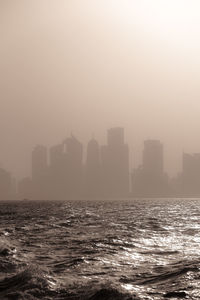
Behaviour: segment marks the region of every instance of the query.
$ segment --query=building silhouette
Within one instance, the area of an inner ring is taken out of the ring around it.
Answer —
[[[124,143],[124,129],[119,127],[115,127],[117,128],[112,128],[108,130],[107,135],[107,145],[101,146],[101,184],[102,182],[101,190],[103,195],[107,197],[123,197],[129,195],[129,152],[128,145]]]
[[[32,154],[32,179],[33,197],[36,199],[46,199],[47,197],[47,192],[48,188],[47,184],[48,165],[47,158],[47,148],[42,145],[38,145],[33,149]]]
[[[107,144],[100,147],[97,141],[93,138],[88,142],[85,163],[83,163],[83,146],[77,138],[72,135],[59,144],[51,147],[48,154],[46,146],[38,145],[32,150],[32,175],[21,180],[18,185],[18,194],[20,198],[62,200],[87,198],[91,199],[104,198],[121,198],[129,196],[152,197],[179,196],[200,196],[200,153],[191,154],[183,153],[183,170],[176,177],[169,179],[164,170],[164,163],[163,144],[158,140],[148,140],[144,141],[142,163],[137,169],[133,170],[131,177],[131,194],[129,194],[129,149],[124,140],[124,129],[120,127],[117,127],[107,130]],[[10,174],[4,170],[0,168],[0,199],[14,198],[14,185]]]
[[[143,160],[143,168],[145,173],[148,174],[156,176],[161,176],[163,173],[163,147],[162,143],[158,140],[148,140],[144,141]]]
[[[101,182],[100,171],[100,151],[98,142],[93,138],[89,142],[87,146],[87,151],[85,169],[85,196],[92,197],[99,197],[101,193],[100,186]]]
[[[54,168],[55,168],[55,171],[61,167],[63,162],[64,156],[63,144],[61,143],[62,144],[55,145],[50,148],[50,166]]]
[[[80,197],[82,195],[83,185],[83,168],[82,164],[83,154],[83,147],[81,143],[72,135],[70,137],[64,140],[61,144],[54,146],[50,150],[50,155],[49,178],[48,180],[49,184],[49,197],[52,199],[71,199]]]
[[[132,177],[132,192],[134,195],[147,197],[150,196],[154,197],[155,196],[163,196],[169,194],[168,178],[164,171],[163,147],[162,143],[158,140],[144,140],[143,159],[143,164],[133,172]]]
[[[65,199],[67,193],[66,184],[66,177],[65,179],[66,173],[66,159],[64,151],[64,147],[62,143],[61,144],[55,145],[51,147],[49,152],[50,154],[50,162],[48,175],[49,191],[49,198],[53,200],[57,199],[62,200],[60,199]]]
[[[78,198],[82,196],[83,190],[83,147],[81,143],[72,135],[64,141],[64,144],[67,162],[66,169],[66,173],[67,193],[69,198]]]
[[[183,195],[188,196],[199,196],[200,194],[200,153],[191,154],[183,153],[183,162],[182,181],[182,191]]]

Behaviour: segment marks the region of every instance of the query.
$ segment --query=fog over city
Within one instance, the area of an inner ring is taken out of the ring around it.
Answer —
[[[0,299],[39,300],[123,300],[200,299],[200,91],[200,0],[0,0]]]
[[[60,142],[72,133],[84,144],[84,160],[86,156],[86,145],[93,135],[102,144],[106,144],[106,130],[118,126],[125,128],[125,138],[130,150],[130,167],[135,168],[142,163],[143,141],[149,139],[160,139],[164,145],[165,168],[172,176],[181,170],[182,151],[193,153],[200,152],[199,128],[200,96],[199,80],[200,76],[199,40],[200,28],[198,12],[199,5],[198,1],[175,1],[169,1],[161,6],[160,1],[155,0],[149,5],[147,0],[137,1],[124,0],[123,4],[118,0],[86,0],[60,1],[34,0],[20,0],[16,1],[0,0],[0,7],[0,77],[1,102],[0,117],[1,122],[0,131],[1,141],[0,166],[11,172],[18,179],[31,174],[31,152],[37,143],[49,147]],[[181,15],[179,13],[181,3]]]

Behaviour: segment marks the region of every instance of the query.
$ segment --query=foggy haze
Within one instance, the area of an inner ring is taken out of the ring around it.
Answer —
[[[37,143],[49,146],[57,144],[72,133],[83,143],[85,149],[88,142],[94,135],[101,145],[106,143],[106,132],[108,128],[119,126],[125,128],[125,140],[129,145],[131,160],[131,167],[137,167],[142,161],[143,139],[160,139],[164,145],[165,169],[171,174],[176,174],[181,168],[182,152],[200,152],[199,126],[200,96],[199,80],[200,76],[199,40],[200,28],[200,4],[196,1],[167,1],[160,5],[158,0],[151,0],[153,6],[149,7],[148,1],[110,0],[58,0],[20,0],[16,1],[0,0],[0,88],[1,92],[0,127],[1,144],[0,159],[0,166],[12,172],[18,178],[29,175],[31,171],[30,157],[33,148]]]
[[[0,0],[0,241],[0,299],[105,300],[120,300],[200,299],[200,290],[198,282],[200,275],[199,245],[200,239],[200,86],[200,0]]]

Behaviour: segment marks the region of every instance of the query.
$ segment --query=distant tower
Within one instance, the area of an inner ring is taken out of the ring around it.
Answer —
[[[56,145],[50,148],[50,166],[52,167],[56,167],[58,165],[62,164],[63,152],[63,145],[61,144],[57,145]]]
[[[90,168],[92,168],[98,166],[99,166],[100,161],[99,160],[99,146],[98,142],[95,139],[91,139],[88,144],[87,149],[86,165]]]
[[[183,164],[182,183],[182,190],[185,196],[200,196],[200,153],[191,154],[183,153]]]
[[[50,174],[49,179],[50,185],[49,183],[50,189],[50,198],[63,200],[70,199],[79,198],[82,192],[82,165],[83,147],[81,143],[72,135],[70,137],[64,140],[61,144],[54,146],[50,149]]]
[[[83,147],[81,143],[72,135],[63,142],[66,162],[66,186],[67,190],[68,198],[79,198],[82,194],[83,184],[82,180],[83,172],[83,167],[82,163],[83,155]]]
[[[44,194],[45,194],[47,174],[48,169],[47,158],[47,149],[46,147],[41,145],[37,145],[32,152],[32,173],[33,189],[33,193],[35,198],[39,199],[43,199],[45,198]]]
[[[77,140],[77,138],[72,135],[70,136],[72,137],[67,138],[63,143],[65,147],[65,151],[68,157],[69,162],[70,162],[74,165],[78,166],[78,167],[82,166],[82,165],[83,147],[81,143]]]
[[[112,128],[108,130],[107,135],[107,142],[109,147],[113,147],[122,146],[124,145],[124,128],[118,127],[114,128]]]
[[[159,140],[147,140],[145,141],[144,141],[143,160],[143,167],[145,172],[150,174],[154,174],[161,175],[163,172],[163,146]]]
[[[168,188],[168,180],[167,176],[164,172],[164,166],[163,168],[164,163],[163,156],[163,147],[162,143],[158,140],[144,140],[143,161],[143,165],[134,171],[132,175],[132,192],[137,196],[153,197],[156,196],[166,196],[169,191]]]
[[[98,142],[94,139],[93,139],[89,141],[87,148],[87,153],[86,162],[85,173],[86,195],[95,197],[99,196],[100,188],[100,159],[99,146]]]
[[[46,147],[41,145],[37,145],[34,149],[32,153],[32,179],[37,181],[38,180],[43,177],[46,173],[47,167],[47,149]]]
[[[53,200],[57,199],[58,200],[65,200],[66,198],[67,191],[66,190],[66,167],[67,169],[66,162],[66,156],[64,153],[64,146],[61,142],[61,144],[55,145],[50,148],[50,158],[49,175],[48,182],[49,198]]]
[[[103,184],[102,188],[105,196],[114,197],[120,197],[127,196],[129,192],[129,152],[128,145],[124,143],[124,129],[119,127],[115,128],[108,129],[107,138],[107,142],[109,143],[101,148],[102,168],[102,182]]]

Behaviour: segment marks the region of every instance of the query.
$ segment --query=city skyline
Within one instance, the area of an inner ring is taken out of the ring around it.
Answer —
[[[182,149],[179,153],[178,159],[180,163],[179,162],[180,167],[175,171],[177,172],[170,172],[166,162],[167,153],[166,149],[167,145],[161,140],[159,138],[149,137],[147,138],[142,140],[140,147],[141,151],[135,151],[134,147],[131,147],[128,138],[126,138],[127,142],[129,146],[130,156],[129,166],[130,170],[136,169],[137,168],[142,164],[143,158],[143,145],[145,141],[160,141],[164,147],[163,156],[164,158],[163,167],[170,177],[176,177],[182,170],[182,157],[184,153],[192,155],[192,154],[196,154],[200,153],[200,148],[195,151],[185,151],[183,147],[181,147]],[[32,171],[30,160],[31,157],[30,154],[34,148],[38,146],[45,147],[47,152],[47,149],[53,148],[52,144],[48,145],[48,146],[43,143],[36,143],[31,149],[30,153],[27,152],[27,153],[26,157],[30,159],[27,161],[27,165],[30,165],[29,172],[26,173],[22,175],[15,176],[15,172],[10,168],[10,169],[3,164],[1,165],[0,166],[1,169],[4,169],[11,173],[12,173],[16,180],[20,180],[22,177],[26,177],[30,175],[31,175]],[[83,162],[84,164],[87,160],[87,147],[88,141],[93,140],[93,139],[97,141],[98,141],[99,145],[102,144],[106,144],[108,138],[104,133],[103,141],[104,139],[104,143],[100,143],[98,139],[95,134],[93,132],[87,142],[82,144],[83,148]],[[47,153],[47,162],[51,161],[50,160],[51,152]],[[78,137],[73,131],[69,131],[71,136]],[[125,128],[117,126],[118,127],[112,127],[109,129],[115,128],[121,128],[125,129]],[[61,139],[63,140],[60,144],[64,143],[65,139]],[[137,161],[133,158],[137,157]],[[107,129],[108,132],[110,130],[108,129]],[[0,156],[0,160],[1,162],[1,158]]]
[[[165,146],[164,154],[165,158],[164,166],[166,170],[170,177],[174,177],[182,171],[182,155],[185,151],[185,153],[200,153],[200,147],[185,147],[181,145],[177,147],[176,143],[175,143],[173,152],[173,146],[170,146],[165,142],[157,136],[156,137],[149,134],[144,136],[144,138],[139,138],[139,140],[137,135],[134,137],[126,132],[126,138],[129,144],[130,152],[130,168],[134,169],[138,167],[142,162],[143,140],[161,140]],[[8,170],[12,173],[17,180],[28,175],[31,171],[30,158],[30,154],[35,145],[46,145],[47,148],[50,148],[53,143],[47,142],[43,144],[41,140],[40,143],[36,142],[33,146],[31,142],[29,146],[30,147],[26,147],[26,152],[19,143],[20,150],[23,154],[23,158],[16,160],[14,159],[15,155],[11,149],[6,152],[10,154],[9,162],[6,162],[5,153],[2,152],[0,158],[0,168]],[[93,131],[91,134],[87,133],[88,140],[93,137],[98,140],[100,144],[106,143],[106,137],[102,130],[98,135]],[[86,161],[86,155],[87,139],[83,144],[84,148],[83,153],[83,157]],[[80,133],[80,130],[73,131],[68,129],[69,135],[73,132],[75,136],[82,136],[77,134],[76,135],[76,131]],[[54,142],[59,142],[59,139],[54,139],[53,138]],[[60,140],[64,137],[59,134]]]
[[[83,144],[72,133],[68,138],[64,139],[57,145],[53,145],[49,148],[43,145],[37,145],[33,148],[31,158],[31,173],[17,181],[7,170],[0,168],[1,193],[0,198],[10,198],[44,199],[51,200],[58,199],[62,200],[69,199],[91,199],[129,197],[174,197],[179,196],[181,197],[200,196],[200,153],[187,153],[183,152],[181,157],[182,163],[182,169],[176,176],[170,177],[165,168],[165,163],[164,146],[161,141],[154,139],[144,140],[143,144],[142,159],[141,164],[134,168],[130,167],[130,148],[128,143],[125,138],[124,128],[120,127],[114,127],[107,130],[106,144],[102,145],[93,137],[88,141],[85,158],[83,154],[84,150]]]

